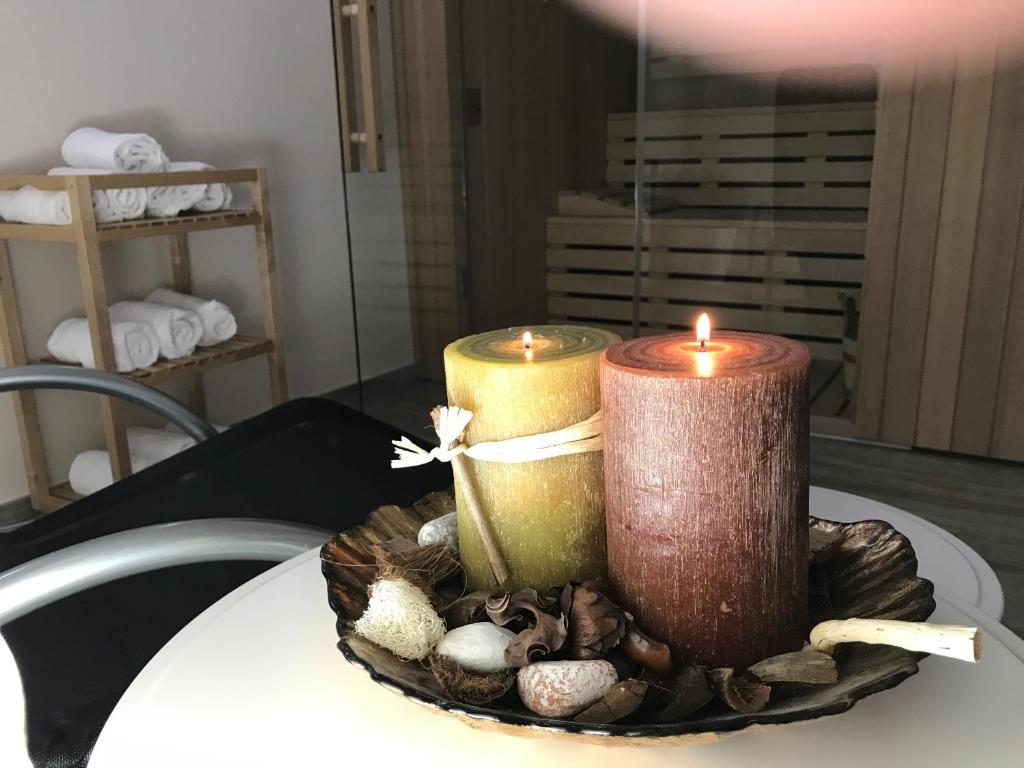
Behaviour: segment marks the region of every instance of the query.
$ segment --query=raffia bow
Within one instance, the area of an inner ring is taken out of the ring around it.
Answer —
[[[601,410],[583,421],[565,428],[549,432],[497,441],[485,441],[469,446],[462,441],[464,433],[473,416],[472,412],[456,406],[438,406],[432,414],[440,445],[428,451],[415,444],[406,436],[394,441],[396,457],[391,463],[392,468],[403,468],[423,465],[433,461],[450,462],[457,456],[464,455],[477,460],[507,463],[523,463],[559,456],[601,450],[603,446]]]

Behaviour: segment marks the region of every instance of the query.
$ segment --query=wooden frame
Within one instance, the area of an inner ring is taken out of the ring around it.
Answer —
[[[67,226],[34,225],[0,222],[0,311],[4,320],[0,338],[5,359],[12,365],[28,365],[7,240],[32,240],[70,243],[75,247],[83,301],[98,370],[116,372],[100,244],[107,241],[160,236],[168,236],[172,278],[175,291],[191,292],[191,264],[187,235],[191,232],[253,225],[264,309],[264,337],[238,336],[225,343],[198,349],[193,355],[179,360],[163,361],[125,375],[151,385],[188,376],[188,402],[193,411],[205,413],[202,371],[257,356],[267,356],[274,405],[287,400],[287,383],[279,325],[275,261],[266,170],[260,169],[144,174],[115,174],[104,176],[0,176],[0,190],[27,186],[68,193],[72,220]],[[92,190],[189,184],[242,183],[249,185],[254,207],[250,210],[228,210],[163,219],[148,219],[108,224],[96,224],[92,204]],[[54,511],[78,497],[65,485],[54,487],[49,478],[35,398],[32,392],[14,393],[16,416],[32,505],[42,512]],[[130,456],[120,403],[103,396],[100,403],[113,477],[119,479],[131,474]]]

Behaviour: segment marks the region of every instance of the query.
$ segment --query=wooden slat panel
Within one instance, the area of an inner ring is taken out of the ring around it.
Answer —
[[[694,301],[714,301],[720,303],[732,303],[826,309],[831,310],[840,307],[838,296],[840,292],[855,294],[859,292],[840,287],[796,285],[791,283],[741,282],[688,279],[661,279],[645,277],[641,279],[641,294],[648,297]],[[547,280],[549,291],[598,295],[632,296],[634,282],[632,276],[596,274],[549,273]]]
[[[866,341],[860,345],[856,391],[857,403],[857,432],[859,436],[873,440],[881,439],[884,395],[888,360],[891,317],[904,193],[904,187],[913,98],[913,86],[884,69],[878,111],[878,124],[874,154],[875,169],[872,181],[867,230],[864,299],[860,320],[860,338]]]
[[[857,283],[862,282],[864,265],[861,259],[842,259],[760,254],[668,252],[660,251],[642,253],[642,271],[673,272],[725,276],[766,277]],[[633,251],[572,248],[553,248],[548,250],[548,267],[619,271],[632,271],[634,262]]]
[[[675,160],[717,158],[813,157],[848,156],[871,156],[874,146],[874,135],[832,135],[825,132],[798,137],[724,138],[713,136],[687,140],[667,140],[645,141],[643,152],[645,160]],[[635,159],[636,142],[612,138],[607,145],[607,157],[609,161]]]
[[[995,54],[993,49],[978,58],[978,53],[972,50],[972,59],[959,61],[953,87],[953,96],[935,252],[930,304],[928,310],[915,445],[947,451],[951,444],[968,297],[975,246],[975,235],[982,189],[994,80]],[[987,450],[988,432],[986,428],[984,442]]]
[[[649,111],[644,114],[644,136],[654,138],[694,136],[712,133],[718,135],[739,135],[818,132],[825,131],[873,131],[875,127],[875,104],[855,104],[817,105],[793,107],[777,106],[744,108]],[[608,137],[634,138],[636,134],[636,113],[611,114],[608,119]]]
[[[839,208],[864,209],[868,208],[869,192],[868,187],[848,188],[824,188],[744,187],[724,188],[672,187],[655,185],[650,188],[677,200],[681,206],[700,208],[711,207],[774,208]]]
[[[1024,202],[1024,67],[1010,46],[1001,52],[996,78],[976,237],[973,268],[967,305],[952,441],[952,450],[1024,460],[1024,360],[1024,320],[1020,311],[1024,298],[1024,242],[1018,243]]]
[[[791,222],[759,222],[706,219],[666,219],[649,221],[645,226],[645,241],[648,246],[706,249],[766,250],[861,254],[865,247],[865,225],[861,223]],[[632,247],[634,239],[633,221],[614,219],[549,217],[548,222],[548,244],[595,245]]]
[[[852,161],[830,162],[821,159],[802,162],[738,162],[720,163],[707,161],[698,163],[645,163],[643,176],[645,181],[666,183],[685,182],[720,183],[724,182],[739,183],[828,182],[870,182],[872,169],[871,161]],[[628,183],[634,180],[635,165],[626,163],[609,163],[607,170],[608,183]],[[818,189],[819,194],[833,191]]]
[[[723,329],[758,331],[786,335],[813,336],[840,339],[843,329],[843,320],[841,316],[759,309],[746,309],[706,305],[685,305],[643,302],[640,307],[641,322],[688,326],[692,318],[706,310],[713,315],[716,326]],[[548,296],[548,312],[553,316],[580,318],[595,318],[629,323],[632,318],[632,301],[567,296]]]
[[[882,440],[896,444],[911,445],[915,438],[923,355],[922,341],[925,336],[930,298],[939,211],[952,99],[952,78],[931,73],[918,79],[916,86],[911,119],[912,140],[909,144],[902,216],[895,281],[889,351],[883,408]]]

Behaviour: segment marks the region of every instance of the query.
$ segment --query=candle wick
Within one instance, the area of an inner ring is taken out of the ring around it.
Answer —
[[[706,340],[702,339],[700,341],[700,351],[705,351],[706,347]]]

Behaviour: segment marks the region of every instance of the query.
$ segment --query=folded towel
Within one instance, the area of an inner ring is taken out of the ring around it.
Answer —
[[[200,317],[203,328],[202,336],[199,342],[199,346],[209,346],[226,341],[234,337],[237,332],[237,323],[233,314],[227,306],[217,300],[206,300],[183,294],[164,288],[153,291],[145,301],[194,312]]]
[[[167,359],[178,359],[192,354],[203,332],[202,323],[198,315],[192,312],[145,302],[123,301],[110,306],[110,314],[112,321],[132,321],[148,323],[155,331],[160,344],[160,354]]]
[[[0,191],[0,219],[12,222],[46,225],[66,225],[71,223],[69,200],[66,192],[40,190],[31,186],[26,186],[14,191]]]
[[[150,135],[139,133],[113,133],[90,127],[83,127],[72,132],[64,141],[61,148],[62,155],[67,165],[82,168],[96,168],[119,172],[153,172],[165,170],[168,161],[160,145]]]
[[[112,321],[111,325],[116,365],[118,372],[126,373],[152,365],[157,361],[160,350],[160,343],[155,332],[146,322]],[[47,349],[52,356],[62,362],[81,365],[87,368],[96,368],[88,322],[82,318],[73,318],[61,322],[54,330],[47,341]]]
[[[141,218],[145,214],[148,195],[146,188],[123,188],[125,189],[93,190],[93,204],[96,221],[100,223],[116,222]],[[75,175],[110,175],[112,171],[100,169],[86,169],[67,167],[57,167],[49,170],[48,175],[58,176]]]
[[[132,427],[127,429],[127,436],[130,453],[135,456],[152,461],[161,461],[185,450],[195,445],[195,440],[181,432],[174,432],[164,429],[144,427]]]
[[[226,209],[230,206],[233,199],[233,194],[229,185],[222,183],[207,184],[203,198],[192,206],[197,210],[203,212],[209,212]],[[168,170],[172,172],[181,172],[213,170],[213,166],[205,163],[192,161],[183,161],[181,162],[170,162]]]
[[[104,450],[87,450],[77,455],[71,465],[69,475],[69,483],[75,492],[82,495],[89,495],[113,484],[113,478],[110,462],[109,452]],[[133,472],[141,471],[156,462],[147,458],[130,454],[130,461]]]
[[[147,193],[148,197],[146,209],[147,216],[158,218],[165,218],[179,215],[183,211],[196,207],[203,200],[206,195],[208,185],[203,184],[187,185],[156,187],[148,188]]]

